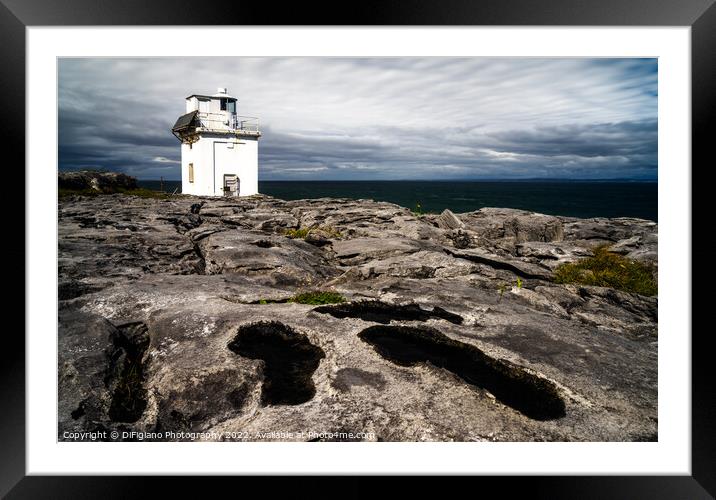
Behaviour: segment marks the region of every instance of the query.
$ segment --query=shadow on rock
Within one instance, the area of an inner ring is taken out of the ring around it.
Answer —
[[[330,306],[323,306],[313,309],[314,312],[328,314],[337,318],[343,318],[350,317],[378,323],[387,324],[392,320],[401,321],[426,321],[431,318],[443,319],[455,324],[462,324],[463,318],[459,315],[447,311],[440,307],[436,306],[431,310],[422,309],[418,304],[395,305],[375,300],[367,300]]]
[[[520,367],[506,361],[492,358],[474,346],[452,340],[435,329],[424,327],[420,328],[399,326],[373,326],[362,331],[358,336],[364,341],[372,345],[381,356],[399,365],[412,366],[421,362],[429,362],[437,367],[447,369],[470,384],[485,389],[494,395],[496,399],[535,420],[550,420],[565,417],[565,404],[552,382],[532,374]]]
[[[252,359],[260,359],[264,361],[264,379],[261,398],[264,405],[297,405],[311,400],[315,394],[315,387],[311,378],[325,354],[321,348],[312,344],[306,337],[278,321],[255,323],[241,327],[233,341],[228,344],[228,348],[236,354]]]

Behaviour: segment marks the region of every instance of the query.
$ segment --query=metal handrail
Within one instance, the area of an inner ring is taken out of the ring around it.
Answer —
[[[227,115],[223,113],[198,112],[197,117],[202,128],[213,130],[238,130],[259,133],[259,121],[258,117],[254,117],[237,115]]]

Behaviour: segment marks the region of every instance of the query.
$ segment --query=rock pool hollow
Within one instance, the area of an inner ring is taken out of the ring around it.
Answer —
[[[490,357],[477,347],[453,340],[433,328],[425,327],[391,326],[376,325],[368,328],[359,333],[359,338],[372,345],[381,356],[399,365],[406,366],[413,366],[418,363],[430,363],[436,367],[445,369],[453,373],[471,385],[487,390],[499,401],[508,406],[535,420],[550,420],[565,417],[565,404],[554,384],[550,381],[530,373],[517,365]]]
[[[402,321],[426,321],[431,318],[443,319],[455,324],[460,324],[464,321],[461,316],[447,311],[439,306],[434,306],[431,310],[427,310],[414,303],[398,305],[389,304],[378,300],[365,300],[328,306],[323,306],[313,309],[314,312],[328,314],[337,318],[357,318],[367,321],[388,324],[391,320]]]
[[[310,400],[315,394],[315,387],[311,378],[325,354],[321,348],[312,344],[306,336],[279,322],[270,322],[266,321],[242,326],[228,346],[231,351],[246,358],[263,360],[264,364],[263,373],[264,377],[261,400],[263,405],[297,405]]]

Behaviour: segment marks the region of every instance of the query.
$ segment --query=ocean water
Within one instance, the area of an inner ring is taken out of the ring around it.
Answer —
[[[447,208],[456,213],[473,211],[483,207],[516,208],[548,214],[587,218],[592,217],[635,217],[657,221],[657,182],[595,181],[439,181],[435,182],[425,181],[259,181],[259,192],[286,200],[323,197],[364,198],[391,202],[415,210],[418,204],[423,212],[440,212]],[[160,181],[139,181],[140,186],[152,189],[159,189]],[[164,181],[164,190],[171,192],[182,184],[177,181]]]

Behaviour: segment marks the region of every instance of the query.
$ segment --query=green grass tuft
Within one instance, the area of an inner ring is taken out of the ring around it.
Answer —
[[[296,229],[289,229],[284,232],[284,235],[290,238],[295,239],[305,239],[312,231],[316,230],[320,231],[324,233],[330,238],[342,238],[342,233],[336,229],[332,227],[328,226],[317,226],[319,227],[307,228],[307,227]]]
[[[320,305],[342,303],[346,301],[345,297],[338,293],[334,292],[324,292],[316,291],[314,292],[307,292],[298,294],[290,298],[288,302],[311,305]]]
[[[171,193],[170,193],[142,188],[136,188],[138,189],[124,190],[120,189],[116,191],[122,194],[144,198],[167,199],[171,197]]]
[[[304,239],[309,234],[310,230],[309,228],[301,228],[297,229],[290,229],[286,230],[285,234],[288,238],[297,239]]]
[[[594,249],[592,257],[585,258],[573,263],[563,264],[555,270],[554,279],[556,283],[569,284],[578,284],[607,287],[648,296],[657,295],[657,283],[650,266],[639,262],[630,260],[620,255],[610,252],[607,246],[601,246]]]
[[[110,192],[104,192],[91,189],[78,189],[58,188],[58,199],[65,199],[74,196],[87,196],[91,197],[109,194],[122,194],[144,198],[165,199],[169,198],[172,194],[164,192],[151,190],[143,188],[131,189],[127,189],[117,188]]]

